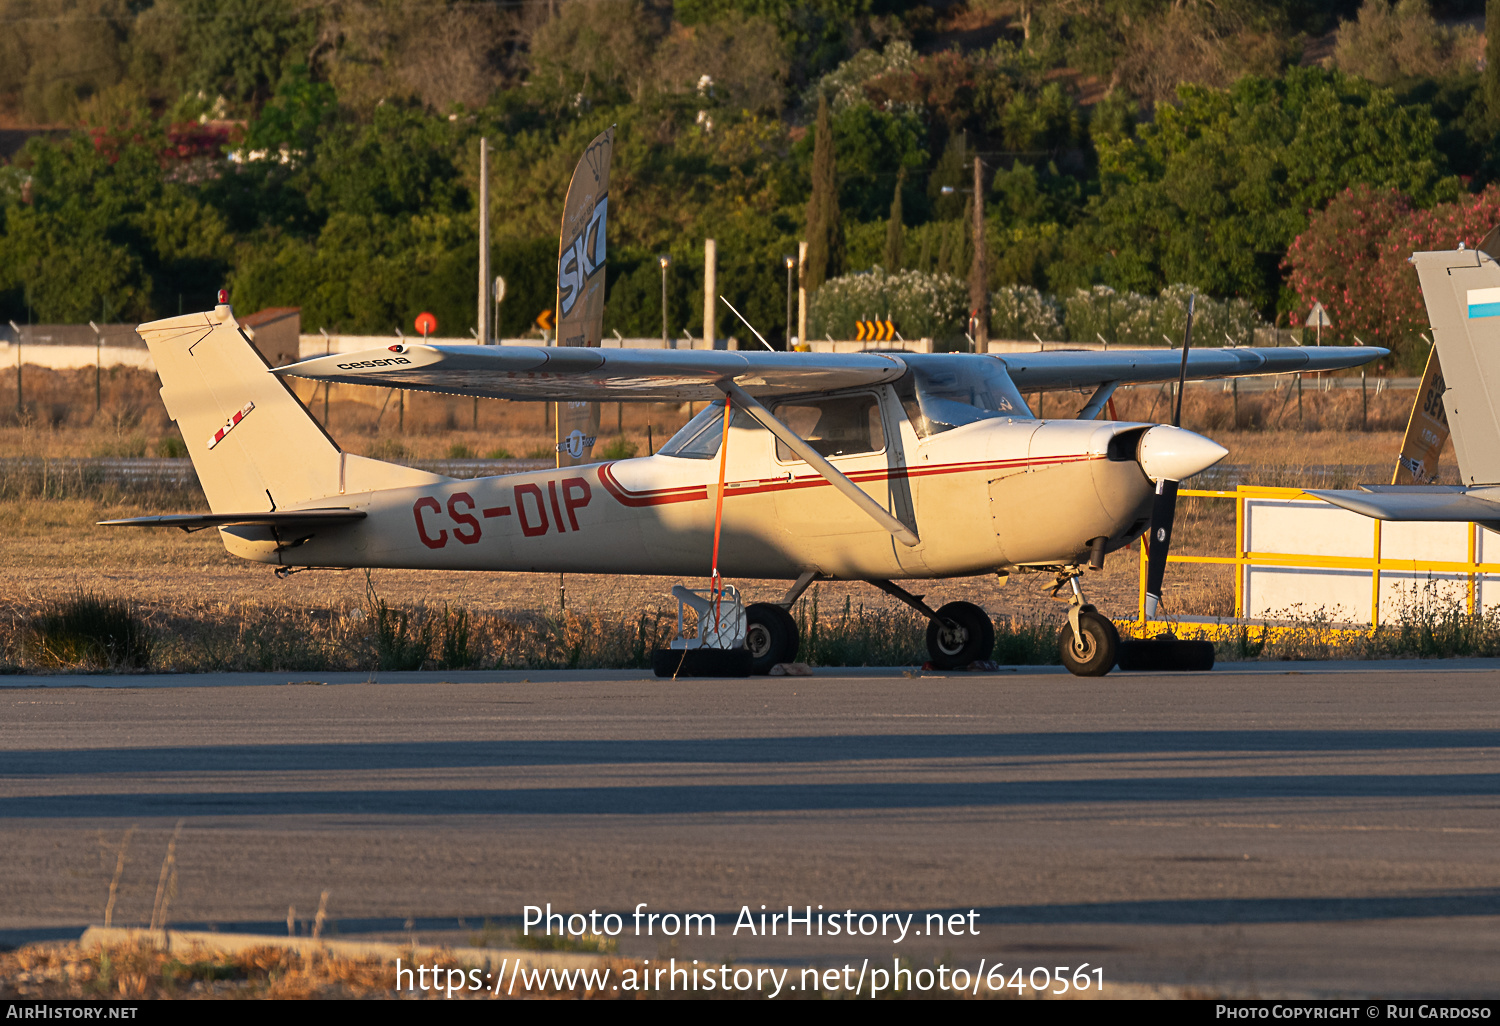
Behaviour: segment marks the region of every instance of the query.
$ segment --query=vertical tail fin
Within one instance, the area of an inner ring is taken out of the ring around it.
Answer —
[[[1411,260],[1419,275],[1443,378],[1442,399],[1463,485],[1500,484],[1500,263],[1484,249],[1413,253]]]
[[[178,316],[141,325],[138,331],[148,344],[162,384],[161,395],[170,416],[178,424],[211,509],[215,512],[248,512],[294,507],[313,500],[374,489],[443,481],[443,477],[343,453],[239,329],[228,304],[209,312]]]

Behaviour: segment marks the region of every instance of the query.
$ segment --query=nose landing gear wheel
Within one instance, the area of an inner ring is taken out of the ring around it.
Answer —
[[[1082,637],[1082,645],[1075,637],[1070,624],[1064,624],[1059,636],[1060,655],[1064,666],[1073,674],[1079,676],[1104,676],[1116,665],[1119,648],[1118,632],[1113,623],[1101,614],[1090,610],[1079,611],[1079,632]]]
[[[993,652],[995,639],[993,622],[984,610],[968,602],[955,602],[944,605],[937,612],[937,618],[929,622],[926,639],[930,660],[937,669],[950,670],[965,667],[976,661],[989,659]]]
[[[776,664],[794,662],[801,642],[794,618],[781,606],[768,603],[756,603],[747,607],[745,645],[751,656],[751,675],[767,675]]]

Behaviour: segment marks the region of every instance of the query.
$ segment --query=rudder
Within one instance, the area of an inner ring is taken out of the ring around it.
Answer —
[[[1418,273],[1445,385],[1442,397],[1463,485],[1500,484],[1500,263],[1483,249],[1443,251],[1414,253],[1411,260]]]
[[[343,453],[240,330],[229,306],[221,304],[211,312],[185,315],[143,324],[138,330],[151,351],[162,384],[161,395],[170,417],[177,423],[212,511],[244,512],[296,507],[309,501],[356,492],[442,481],[440,476]]]

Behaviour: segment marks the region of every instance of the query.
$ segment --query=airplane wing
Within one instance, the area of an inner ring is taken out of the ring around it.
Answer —
[[[1372,486],[1358,490],[1308,490],[1307,493],[1363,515],[1385,521],[1447,522],[1500,522],[1500,503],[1474,494],[1461,486],[1429,486]]]
[[[711,350],[653,350],[504,346],[403,344],[359,353],[325,356],[277,368],[274,372],[322,380],[521,400],[712,401],[723,397],[715,382],[732,381],[757,398],[879,384],[900,378],[908,368],[897,355],[742,352]]]
[[[1002,361],[1018,389],[1030,391],[1177,380],[1181,362],[1181,350],[1063,351],[995,356],[964,354],[905,356],[892,353],[839,354],[678,350],[588,349],[546,347],[399,344],[382,349],[320,357],[273,369],[275,373],[329,381],[522,400],[711,401],[723,395],[717,382],[732,381],[757,399],[891,382],[906,373],[909,361]],[[1247,375],[1336,370],[1356,366],[1389,354],[1377,347],[1191,349],[1187,377],[1193,380]]]
[[[1023,391],[1091,387],[1110,381],[1122,384],[1176,381],[1181,370],[1182,352],[1172,350],[1060,351],[1001,355],[1012,381]],[[1237,348],[1195,348],[1188,351],[1188,380],[1214,379],[1242,376],[1338,370],[1358,366],[1388,355],[1388,350],[1376,347],[1327,347]]]

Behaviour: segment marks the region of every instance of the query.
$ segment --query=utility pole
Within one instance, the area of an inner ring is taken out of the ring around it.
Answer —
[[[478,311],[478,336],[480,344],[489,345],[492,337],[490,290],[492,286],[489,262],[489,213],[488,188],[489,180],[487,139],[481,136],[480,145],[479,178],[479,213]]]
[[[705,348],[712,350],[715,346],[716,336],[716,308],[717,296],[716,273],[716,241],[709,237],[705,242],[704,330]]]
[[[794,350],[793,333],[793,311],[792,306],[793,272],[796,266],[796,259],[790,255],[784,255],[783,260],[787,274],[786,307],[785,347],[789,351]]]
[[[661,272],[661,301],[662,335],[663,350],[668,348],[668,316],[667,293],[667,270],[672,262],[669,254],[659,254],[658,261]]]
[[[16,365],[16,390],[17,394],[16,403],[17,417],[19,421],[24,419],[24,406],[22,386],[22,330],[12,319],[10,325],[15,335],[17,360]]]
[[[102,390],[101,386],[102,370],[102,337],[98,326],[92,321],[88,321],[89,325],[96,335],[96,414],[102,409]]]
[[[970,278],[970,304],[974,320],[972,334],[975,344],[975,351],[983,353],[988,351],[989,312],[987,258],[984,231],[984,201],[982,187],[982,161],[976,154],[973,167],[973,261]]]
[[[326,430],[329,424],[329,396],[332,382],[325,382],[324,391],[324,415],[323,425]],[[328,334],[325,328],[320,326],[319,331],[325,339],[325,356],[331,355],[331,338]]]

